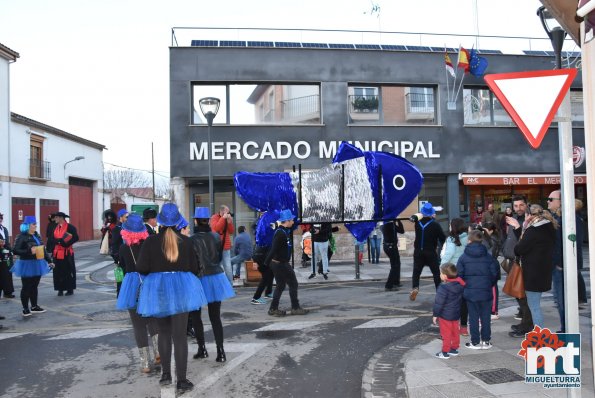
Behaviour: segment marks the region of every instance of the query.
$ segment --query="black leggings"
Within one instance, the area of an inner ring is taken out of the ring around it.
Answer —
[[[273,283],[274,275],[270,267],[266,266],[261,266],[259,263],[258,269],[262,276],[253,298],[254,299],[260,299],[264,290],[265,295],[270,295],[273,290]]]
[[[157,334],[157,325],[156,318],[147,317],[143,317],[136,312],[136,309],[132,309],[128,311],[130,316],[131,322],[133,326],[134,335],[136,343],[138,348],[147,347],[149,346],[147,331],[151,337]]]
[[[176,362],[176,376],[178,381],[186,380],[188,350],[188,346],[186,338],[186,329],[188,317],[188,313],[186,312],[163,318],[157,318],[157,323],[159,332],[158,337],[158,346],[161,358],[162,366],[162,373],[171,373],[171,363],[172,341],[173,341],[175,364]]]
[[[21,278],[22,282],[22,287],[20,296],[23,308],[28,310],[29,306],[29,300],[31,303],[31,307],[36,307],[38,303],[37,304],[38,292],[38,286],[40,282],[41,276],[37,276],[35,277]]]
[[[219,301],[208,304],[208,313],[217,346],[223,346],[223,328],[220,315],[221,306],[221,302]],[[201,317],[201,309],[190,313],[198,345],[205,345],[204,329]]]

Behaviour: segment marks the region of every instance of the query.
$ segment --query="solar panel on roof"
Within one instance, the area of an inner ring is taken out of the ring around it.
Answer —
[[[299,48],[301,47],[301,43],[295,42],[275,42],[275,47],[292,48]]]
[[[503,53],[499,50],[489,50],[479,49],[478,52],[480,54],[501,54]]]
[[[328,45],[325,43],[302,43],[302,47],[307,48],[328,48]]]
[[[546,51],[525,50],[524,50],[523,51],[526,55],[541,56],[546,56],[548,55]]]
[[[566,51],[561,54],[565,57],[575,58],[576,57],[581,57],[581,52],[568,52]]]
[[[430,48],[426,46],[408,46],[410,45],[406,46],[407,50],[412,51],[430,51]]]
[[[191,42],[191,46],[210,47],[217,47],[218,45],[218,41],[214,40],[192,40]]]
[[[452,48],[448,48],[447,46],[446,50],[444,47],[429,47],[431,52],[445,52],[443,51],[450,52],[456,52],[457,50],[458,49]]]
[[[220,41],[219,45],[222,47],[246,47],[246,42],[244,41]]]
[[[353,49],[355,45],[351,44],[337,44],[331,43],[330,45],[329,43],[329,48],[334,49]]]
[[[381,45],[382,49],[385,50],[394,50],[403,51],[408,49],[405,46],[401,45]]]
[[[274,47],[274,46],[273,42],[265,41],[248,41],[247,44],[248,47]]]
[[[376,50],[380,50],[381,49],[380,45],[374,44],[355,44],[355,48],[358,49]]]

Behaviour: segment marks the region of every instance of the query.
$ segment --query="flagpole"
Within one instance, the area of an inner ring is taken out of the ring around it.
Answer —
[[[460,57],[460,52],[462,47],[463,46],[459,45],[459,51],[458,49],[456,64],[453,64],[453,68],[455,69],[455,75],[453,83],[453,89],[452,94],[453,94],[450,100],[450,102],[455,102],[454,94],[456,85],[456,81],[458,74],[458,61]]]
[[[459,88],[457,90],[454,98],[453,99],[453,103],[458,97],[458,95],[462,86],[465,74],[465,70],[463,70],[463,73],[459,84]],[[459,55],[457,59],[457,69],[459,69],[460,56],[461,48],[462,48],[460,45],[459,50]],[[467,59],[467,63],[468,62],[471,60]]]
[[[449,73],[447,69],[446,68],[446,56],[445,54],[444,60],[445,64],[445,73],[447,89],[447,103],[450,96],[450,92],[448,78]],[[445,46],[445,53],[446,55],[447,54],[446,49],[446,44]]]

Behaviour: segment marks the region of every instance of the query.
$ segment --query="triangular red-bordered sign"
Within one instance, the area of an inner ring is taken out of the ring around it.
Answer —
[[[559,69],[553,70],[518,72],[486,75],[484,78],[486,82],[530,144],[535,149],[539,147],[557,111],[577,73],[577,69]]]

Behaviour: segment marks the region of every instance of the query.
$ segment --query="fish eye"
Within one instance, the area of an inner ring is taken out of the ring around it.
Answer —
[[[406,181],[404,177],[402,175],[398,174],[393,177],[393,185],[396,190],[400,190],[404,189],[406,185]]]

